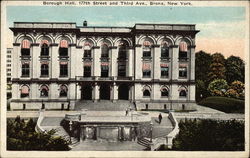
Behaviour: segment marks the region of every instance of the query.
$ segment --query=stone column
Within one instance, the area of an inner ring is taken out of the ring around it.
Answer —
[[[12,73],[11,71],[12,78],[20,78],[21,74],[21,64],[20,60],[21,52],[20,43],[16,44],[13,44],[12,60],[12,64],[11,66],[13,67],[11,69]],[[13,92],[12,95],[14,94]]]
[[[36,99],[40,98],[40,96],[38,92],[39,90],[38,91],[39,87],[37,83],[32,83],[30,86],[30,97],[28,98],[32,99]]]
[[[32,46],[30,50],[31,56],[30,71],[30,77],[33,78],[39,78],[40,76],[40,72],[41,68],[40,70],[41,65],[39,61],[40,60],[39,55],[40,57],[40,50],[38,42],[37,44],[33,43],[35,44],[32,44]]]
[[[58,50],[59,52],[58,48],[58,44],[51,44],[52,49],[51,56],[51,66],[50,70],[51,74],[51,78],[59,78],[59,70],[60,72],[59,67],[60,69],[59,65],[58,55],[59,56]]]
[[[77,57],[76,46],[75,44],[71,44],[69,48],[69,63],[68,67],[69,71],[69,78],[75,78],[76,74],[76,71],[78,71],[78,69],[81,69],[78,64],[77,62],[76,64],[77,59],[75,58]],[[81,65],[82,67],[82,64]]]
[[[142,58],[141,60],[142,56],[142,50],[141,45],[137,45],[139,46],[136,46],[135,57],[135,64],[134,62],[135,70],[135,75],[134,73],[135,79],[141,79],[142,77]]]
[[[52,83],[50,84],[49,93],[49,98],[52,99],[58,99],[59,97],[59,87],[56,83]]]
[[[76,85],[76,92],[75,90],[76,95],[76,99],[79,100],[81,99],[81,85],[76,83],[75,87]]]
[[[157,45],[154,47],[153,56],[153,62],[152,66],[153,64],[153,70],[152,68],[153,72],[152,72],[153,74],[153,79],[159,79],[160,77],[160,71],[161,73],[160,66],[160,59],[161,49],[159,45]]]
[[[191,46],[190,51],[190,67],[189,65],[190,72],[189,70],[190,74],[188,75],[190,75],[189,79],[191,80],[195,80],[195,46]]]
[[[178,60],[179,56],[179,50],[177,45],[173,46],[172,47],[172,51],[173,49],[172,54],[172,60],[171,58],[172,64],[172,69],[171,67],[172,71],[172,80],[176,80],[178,79],[179,71],[179,58]]]
[[[96,82],[93,89],[93,91],[92,95],[93,93],[92,97],[95,103],[96,102],[100,99],[99,93],[100,94],[99,90],[100,88],[98,84]]]
[[[73,55],[75,58],[75,63],[72,63],[73,67],[74,65],[75,72],[75,76],[83,76],[83,51],[82,47],[76,47],[75,52],[72,53],[74,53]],[[73,78],[75,77],[73,76],[72,76]]]
[[[93,59],[94,63],[93,64],[93,68],[94,72],[93,70],[93,76],[97,77],[101,75],[100,73],[101,73],[100,63],[101,51],[100,47],[93,47],[94,51]]]
[[[133,65],[134,61],[133,59],[134,51],[132,47],[130,49],[129,47],[128,54],[128,60],[127,65],[128,65],[126,70],[128,71],[126,72],[127,76],[132,77],[133,76],[134,64]]]
[[[113,97],[112,96],[112,101],[115,102],[118,100],[118,87],[115,82],[113,85],[112,91]]]
[[[17,83],[13,83],[12,86],[12,99],[19,99],[20,97],[20,93],[19,84]]]
[[[109,76],[116,77],[117,77],[118,65],[117,61],[118,55],[118,49],[117,47],[113,47],[109,50],[111,50],[111,54],[110,59],[111,63],[110,66],[111,64],[109,71],[112,72],[108,74],[112,74]]]

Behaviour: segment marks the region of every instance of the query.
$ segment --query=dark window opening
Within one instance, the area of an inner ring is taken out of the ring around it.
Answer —
[[[68,56],[68,48],[61,48],[60,46],[59,51],[59,56],[62,57]]]
[[[84,50],[84,57],[87,58],[91,58],[91,50]]]
[[[179,94],[180,97],[186,97],[187,95],[187,94],[185,90],[181,90]]]
[[[150,97],[150,91],[148,90],[144,90],[143,92],[143,96],[146,97]]]
[[[187,52],[181,51],[179,53],[179,58],[182,59],[187,59]]]
[[[84,66],[84,77],[91,77],[91,67],[89,66]]]
[[[121,59],[126,59],[127,57],[126,52],[126,48],[127,47],[123,46],[119,48],[118,58]]]
[[[60,76],[64,77],[68,76],[68,65],[66,64],[60,64]]]
[[[119,64],[118,67],[118,76],[121,77],[125,77],[126,75],[126,65],[124,64]]]
[[[42,88],[40,94],[41,97],[48,97],[48,89],[46,88]]]
[[[168,67],[161,67],[161,77],[163,78],[167,78],[169,73]]]
[[[186,67],[182,67],[180,68],[179,69],[179,77],[186,78],[187,76],[187,68]]]
[[[21,93],[21,98],[29,97],[29,93]]]
[[[42,64],[41,67],[41,76],[48,76],[49,75],[49,71],[48,64]]]
[[[43,45],[42,43],[41,50],[41,56],[49,56],[49,47],[45,42]]]
[[[151,51],[149,50],[145,50],[147,51],[143,51],[143,57],[148,58],[146,57],[151,57]]]
[[[60,97],[67,97],[67,87],[64,85],[63,84],[60,88]]]
[[[169,58],[169,48],[167,47],[162,47],[161,50],[161,58]]]
[[[108,58],[109,56],[109,49],[107,45],[103,45],[101,49],[101,58]]]
[[[23,64],[22,67],[22,76],[25,77],[29,77],[30,69],[29,64]]]
[[[161,92],[161,96],[166,97],[168,97],[169,94],[167,89],[163,89]]]
[[[30,56],[30,49],[24,48],[22,48],[21,51],[21,56]]]
[[[105,65],[106,66],[101,66],[101,77],[108,77],[109,69],[109,67]]]
[[[151,70],[143,70],[143,77],[146,78],[150,78],[151,76]]]

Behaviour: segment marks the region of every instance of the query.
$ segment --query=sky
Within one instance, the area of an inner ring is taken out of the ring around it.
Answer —
[[[95,6],[81,7],[59,6],[61,7],[51,6],[7,6],[7,26],[12,28],[14,20],[16,22],[75,22],[78,26],[82,26],[82,22],[87,19],[88,23],[88,26],[122,26],[133,27],[135,23],[156,23],[179,24],[196,24],[196,29],[201,31],[196,36],[196,52],[201,50],[212,54],[217,52],[221,53],[226,57],[233,55],[238,56],[244,59],[245,43],[244,39],[245,37],[245,30],[247,26],[245,22],[246,20],[246,11],[244,7],[204,7],[200,6],[192,7],[181,7],[159,6],[142,7],[130,6],[99,7]],[[8,47],[12,47],[12,40],[13,38],[9,29],[8,31]]]

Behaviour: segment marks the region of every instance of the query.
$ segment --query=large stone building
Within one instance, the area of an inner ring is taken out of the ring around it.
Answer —
[[[177,24],[137,24],[133,27],[90,27],[85,20],[82,26],[76,26],[76,23],[65,23],[15,22],[13,27],[9,28],[13,31],[14,37],[12,61],[12,94],[11,109],[38,109],[42,108],[51,109],[73,109],[76,103],[82,100],[91,100],[95,102],[102,100],[110,100],[114,102],[118,100],[128,100],[135,103],[138,109],[147,108],[161,109],[165,108],[182,109],[190,109],[195,102],[195,36],[199,31],[195,29],[195,25]]]

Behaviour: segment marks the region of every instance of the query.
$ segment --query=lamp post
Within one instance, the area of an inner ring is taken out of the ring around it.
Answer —
[[[73,125],[72,121],[69,122],[69,126],[70,134],[69,132],[70,140],[70,144],[72,141],[71,142],[72,129],[72,123]]]
[[[150,142],[152,142],[153,132],[153,124],[151,120],[150,125]]]

